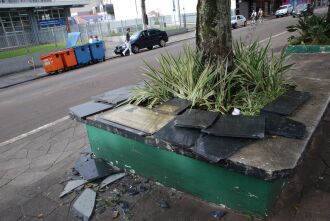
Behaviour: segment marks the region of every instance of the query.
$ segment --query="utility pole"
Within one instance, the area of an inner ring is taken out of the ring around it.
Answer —
[[[184,0],[183,1],[183,25],[185,29],[187,26],[186,17],[185,8],[185,4]]]
[[[148,22],[147,20],[146,9],[145,4],[145,0],[141,0],[141,6],[142,16],[143,26],[143,30],[147,29]]]
[[[180,6],[180,0],[177,0],[178,15],[179,21],[179,27],[182,27],[181,21],[181,17]]]
[[[137,4],[136,0],[135,0],[135,4],[136,14],[136,20],[135,18],[136,22],[136,31],[138,31],[138,19],[137,21],[138,17],[138,11]]]

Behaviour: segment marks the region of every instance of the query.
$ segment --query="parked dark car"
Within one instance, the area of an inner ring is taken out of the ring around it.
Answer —
[[[156,29],[147,29],[149,30],[138,31],[140,32],[135,32],[130,38],[131,45],[133,54],[134,53],[138,53],[140,49],[146,48],[150,50],[152,50],[154,45],[159,45],[160,47],[164,47],[168,41],[168,37],[166,32]],[[114,51],[116,55],[122,55],[122,53],[126,48],[125,42],[121,44],[117,45]],[[127,54],[128,56],[129,52],[127,49],[126,56]]]
[[[312,15],[314,10],[313,6],[311,5],[313,4],[307,3],[303,3],[305,4],[301,4],[297,5],[295,9],[293,10],[292,15],[293,17],[297,17]]]

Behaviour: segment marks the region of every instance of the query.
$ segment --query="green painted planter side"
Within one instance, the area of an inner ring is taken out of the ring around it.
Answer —
[[[328,45],[290,45],[286,47],[286,52],[289,53],[317,53],[326,52],[330,52],[330,46]]]
[[[165,185],[193,195],[217,204],[223,204],[232,209],[260,217],[265,216],[275,201],[280,192],[285,180],[281,179],[271,182],[265,181],[254,177],[248,176],[201,161],[175,153],[144,144],[131,139],[126,138],[92,126],[87,125],[87,131],[91,147],[96,156],[104,159],[113,163],[120,168],[127,169],[132,169],[138,174],[155,180]]]

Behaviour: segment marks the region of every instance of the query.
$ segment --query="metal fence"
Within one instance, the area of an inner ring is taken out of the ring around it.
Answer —
[[[126,32],[127,28],[130,28],[132,32],[141,31],[143,27],[142,19],[132,19],[128,20],[114,20],[102,21],[86,24],[79,24],[81,25],[75,24],[70,26],[71,31],[76,32],[80,32],[82,41],[87,41],[90,35],[96,35],[102,39],[106,39],[111,41],[111,37],[123,36]],[[171,30],[180,28],[180,24],[179,20],[176,21],[173,16],[169,16],[149,17],[148,20],[148,28],[156,28],[162,30]],[[195,21],[196,15],[188,17],[187,21],[190,20],[188,24],[192,27],[195,26]],[[181,27],[184,27],[184,22],[185,20],[183,14],[181,17]]]
[[[59,27],[50,27],[46,29],[42,29],[35,33],[29,32],[17,32],[2,34],[0,36],[0,59],[8,58],[22,55],[26,55],[44,50],[57,50],[64,47],[67,39],[67,28],[63,26]],[[112,47],[111,43],[121,41],[126,32],[126,28],[130,28],[132,32],[138,31],[143,29],[142,19],[132,19],[128,20],[111,20],[92,22],[85,24],[70,24],[70,32],[81,32],[81,43],[86,43],[91,35],[96,35],[102,40],[106,41],[106,46]],[[186,15],[181,15],[181,24],[178,19],[171,15],[155,17],[148,17],[148,28],[155,28],[163,30],[171,30],[180,28],[180,23],[182,27],[192,28],[195,27],[196,18],[196,14],[191,13]],[[16,53],[18,49],[20,53]]]

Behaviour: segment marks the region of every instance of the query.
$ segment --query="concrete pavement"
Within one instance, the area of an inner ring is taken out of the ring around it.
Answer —
[[[64,186],[75,160],[79,158],[79,151],[88,144],[84,126],[71,120],[66,119],[29,135],[21,139],[0,145],[0,214],[1,220],[78,220],[72,215],[71,206],[78,194],[75,192],[61,199],[58,197]],[[162,186],[134,175],[130,175],[120,182],[111,186],[107,191],[98,193],[98,209],[103,201],[108,203],[104,210],[97,209],[92,220],[112,220],[113,210],[121,203],[112,193],[119,191],[120,199],[125,199],[130,204],[125,216],[121,211],[117,220],[217,220],[212,217],[211,212],[219,209],[223,210],[223,207],[208,203],[187,195]],[[272,213],[266,220],[278,221],[287,220],[329,220],[330,216],[328,208],[330,201],[330,142],[329,138],[330,130],[330,109],[329,106],[308,148],[305,159],[294,177],[290,179]],[[330,67],[330,57],[326,54],[312,54],[307,55],[295,55],[290,58],[297,62],[296,69],[292,70],[289,75],[299,85],[299,89],[310,91],[314,94],[321,93],[330,94],[330,81],[327,71]],[[256,219],[226,209],[227,213],[223,220],[231,220],[235,221]],[[145,191],[130,197],[125,191],[131,186],[136,186],[142,183],[145,185]],[[165,199],[171,207],[167,209],[161,208],[158,203],[160,199]]]

